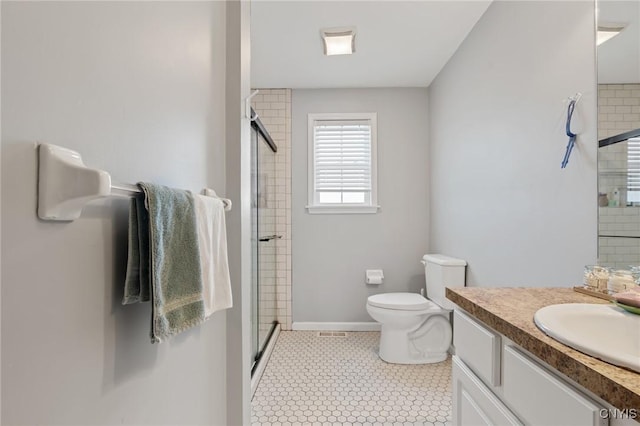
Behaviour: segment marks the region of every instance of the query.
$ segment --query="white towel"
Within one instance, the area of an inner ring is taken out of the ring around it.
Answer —
[[[228,262],[225,215],[225,206],[222,200],[218,198],[213,190],[205,189],[202,195],[194,194],[195,209],[202,270],[205,317],[209,317],[214,312],[232,307],[232,296]]]

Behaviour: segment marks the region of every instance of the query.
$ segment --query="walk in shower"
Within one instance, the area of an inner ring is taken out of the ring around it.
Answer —
[[[276,234],[276,220],[275,165],[277,147],[261,121],[252,110],[252,115],[256,118],[252,122],[251,155],[251,165],[252,227],[252,287],[251,291],[252,351],[252,377],[277,325],[276,286],[276,240],[281,237]]]

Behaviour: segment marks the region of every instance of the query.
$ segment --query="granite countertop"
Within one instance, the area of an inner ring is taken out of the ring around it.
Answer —
[[[640,374],[605,362],[577,351],[549,337],[537,328],[533,319],[535,311],[545,306],[564,303],[590,303],[599,304],[608,302],[597,298],[576,292],[569,288],[446,288],[446,297],[470,314],[542,360],[577,383],[589,390],[618,409],[636,409],[640,411]]]

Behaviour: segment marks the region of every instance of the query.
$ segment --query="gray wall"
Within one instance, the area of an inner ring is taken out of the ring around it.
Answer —
[[[221,2],[191,3],[70,2],[66,3],[2,2],[2,424],[226,424],[226,313],[217,313],[209,322],[159,345],[149,344],[150,304],[124,306],[120,305],[126,252],[127,200],[100,201],[86,207],[80,219],[71,223],[42,222],[36,219],[36,141],[62,145],[79,151],[87,164],[111,172],[115,181],[130,182],[145,180],[196,190],[207,185],[225,194],[225,4]]]
[[[428,246],[428,169],[428,91],[423,88],[402,89],[292,90],[292,238],[293,322],[325,322],[372,321],[365,309],[366,298],[371,294],[396,291],[417,291],[424,286],[424,272],[420,261]],[[378,214],[335,215],[319,214],[310,215],[306,212],[307,196],[307,114],[327,112],[378,112],[378,201],[382,208]],[[384,268],[385,284],[378,286],[367,286],[364,281],[366,269]]]
[[[430,87],[431,199],[431,250],[463,258],[469,262],[467,284],[473,286],[570,286],[580,282],[584,265],[595,261],[597,256],[596,93],[594,32],[594,4],[590,2],[499,2],[494,2]],[[567,142],[564,130],[567,104],[563,100],[581,91],[583,95],[576,109],[572,130],[580,134],[567,169],[559,169]]]

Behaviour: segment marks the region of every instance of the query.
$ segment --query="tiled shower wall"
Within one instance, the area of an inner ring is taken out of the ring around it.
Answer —
[[[598,139],[601,139],[635,129],[640,128],[640,84],[603,84],[599,86],[598,101]],[[626,143],[620,143],[599,149],[599,192],[609,193],[616,188],[622,189],[622,199],[624,202],[624,189],[626,185],[626,175],[621,173],[627,169]]]
[[[601,139],[634,129],[640,128],[640,84],[600,84],[598,96],[598,138]]]
[[[640,238],[640,214],[640,207],[600,207],[599,212],[599,260],[600,265],[612,267],[616,269],[627,269],[631,266],[640,266]]]
[[[275,233],[283,238],[275,240],[276,258],[276,279],[275,294],[278,320],[283,330],[290,330],[292,321],[291,306],[292,297],[291,285],[292,281],[291,266],[291,89],[259,89],[259,93],[252,98],[252,106],[274,141],[278,148],[275,158],[275,178],[272,187],[268,188],[275,196],[276,209],[274,218],[275,222]]]
[[[640,265],[640,239],[632,237],[640,237],[640,207],[624,207],[626,203],[626,193],[627,143],[623,142],[599,149],[598,161],[599,175],[599,192],[609,194],[617,187],[621,192],[621,203],[623,207],[601,207],[599,211],[599,262],[603,265],[621,269],[625,269],[632,265]],[[640,84],[603,84],[599,86],[598,101],[598,140],[635,129],[640,128]]]

